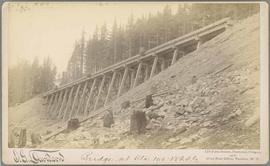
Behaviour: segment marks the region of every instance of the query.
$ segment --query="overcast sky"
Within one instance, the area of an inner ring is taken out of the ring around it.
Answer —
[[[45,56],[50,56],[56,66],[59,73],[66,69],[67,64],[72,52],[75,40],[79,39],[83,30],[86,31],[86,37],[89,38],[89,35],[92,34],[97,24],[100,26],[106,22],[109,29],[116,18],[117,22],[122,24],[126,24],[128,18],[132,13],[136,19],[144,14],[155,13],[162,10],[167,3],[143,3],[139,2],[127,3],[76,3],[72,2],[68,3],[46,3],[13,3],[5,4],[4,9],[5,15],[4,22],[6,25],[8,31],[4,32],[8,36],[5,40],[7,44],[9,67],[17,63],[21,59],[25,59],[32,62],[35,56],[39,58],[40,62]],[[179,3],[169,3],[169,4],[175,12]]]

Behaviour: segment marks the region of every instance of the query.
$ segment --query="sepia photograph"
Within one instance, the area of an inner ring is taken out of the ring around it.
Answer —
[[[268,4],[260,2],[177,2],[54,2],[25,1],[27,2],[7,2],[2,5],[2,134],[3,160],[8,164],[170,164],[193,163],[199,164],[224,163],[268,163],[269,152],[268,89]]]

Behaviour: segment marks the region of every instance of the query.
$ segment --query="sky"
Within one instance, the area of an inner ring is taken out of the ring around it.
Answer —
[[[173,12],[177,10],[178,3],[173,2],[169,3],[160,2],[156,3],[147,2],[104,3],[94,3],[86,2],[82,3],[68,2],[46,2],[42,3],[26,2],[16,2],[12,3],[5,3],[3,10],[4,40],[4,45],[7,51],[8,57],[8,66],[11,67],[15,65],[22,59],[32,62],[36,56],[40,62],[46,57],[49,56],[57,68],[59,74],[66,69],[68,61],[71,56],[75,41],[81,37],[84,30],[87,38],[93,33],[97,25],[100,26],[106,23],[110,29],[115,19],[124,26],[127,22],[128,18],[132,13],[135,18],[138,18],[145,14],[153,13],[154,14],[163,9],[166,4],[172,7]]]

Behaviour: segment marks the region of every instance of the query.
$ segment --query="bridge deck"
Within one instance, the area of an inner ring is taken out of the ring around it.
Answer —
[[[124,68],[126,66],[131,66],[141,61],[144,61],[150,58],[155,55],[158,55],[169,50],[171,50],[176,47],[181,47],[181,46],[186,44],[186,43],[194,41],[195,42],[201,38],[203,39],[204,37],[209,35],[212,33],[220,30],[226,28],[226,27],[230,20],[229,18],[225,18],[223,19],[218,21],[214,23],[202,28],[185,35],[167,42],[158,46],[153,48],[146,51],[144,56],[138,55],[132,57],[115,64],[105,68],[93,74],[89,77],[90,76],[85,76],[81,78],[70,83],[64,85],[56,89],[51,90],[43,94],[44,97],[60,91],[66,88],[68,88],[83,82],[100,77],[107,74],[107,73]]]

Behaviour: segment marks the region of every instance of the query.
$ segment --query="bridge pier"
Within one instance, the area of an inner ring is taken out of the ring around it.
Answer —
[[[44,100],[43,103],[43,105],[45,105],[47,111],[49,100],[49,95],[47,95]]]
[[[133,69],[131,70],[130,81],[130,89],[133,87],[135,79],[135,70]]]
[[[202,38],[197,36],[195,40],[196,40],[197,44],[196,45],[196,50],[198,50],[202,44],[203,42]]]
[[[106,97],[104,104],[105,105],[106,105],[110,97],[113,86],[115,81],[117,72],[115,71],[113,71],[113,75],[111,80],[110,83]]]
[[[158,57],[155,53],[154,57],[155,56],[154,60],[151,71],[150,76],[151,79],[154,75],[156,70],[158,59]]]
[[[118,91],[117,96],[118,98],[121,94],[124,86],[124,84],[126,80],[126,76],[127,78],[129,68],[126,66],[124,72],[120,85]]]
[[[94,109],[92,110],[96,110],[96,108],[97,108],[100,97],[100,95],[104,85],[106,77],[104,74],[103,76],[100,87],[99,86],[98,94],[96,98],[95,104],[94,105]]]
[[[53,107],[52,105],[51,110],[49,110],[49,115],[52,116],[54,115],[54,111],[56,108],[58,104],[60,96],[60,92],[56,92],[55,94],[55,98],[53,103]]]
[[[165,70],[166,66],[166,62],[164,57],[162,57],[161,60],[161,71]]]
[[[79,98],[78,107],[75,114],[75,117],[77,117],[81,109],[82,108],[86,93],[87,86],[89,82],[90,81],[85,81],[84,87],[82,93],[82,94]]]
[[[57,93],[59,93],[59,98],[57,102],[57,104],[54,110],[53,111],[53,116],[54,114],[57,119],[59,108],[61,105],[61,103],[63,99],[64,90],[61,91]]]
[[[77,88],[74,99],[72,102],[72,105],[69,117],[69,121],[72,117],[72,115],[74,111],[76,103],[77,103],[79,91],[81,87],[81,85],[80,83],[77,87]]]
[[[69,97],[68,97],[65,109],[63,119],[65,121],[68,115],[69,111],[70,104],[71,102],[74,89],[75,86],[74,85],[71,89],[70,94],[69,92]]]
[[[49,103],[47,108],[47,112],[49,112],[50,108],[51,107],[54,94],[51,94],[49,97]]]
[[[55,105],[56,100],[57,96],[57,93],[55,93],[52,95],[52,99],[48,112],[50,114]]]
[[[149,64],[146,64],[145,71],[145,76],[144,81],[148,80],[150,75],[149,74],[150,68]]]
[[[171,64],[172,65],[176,62],[178,55],[178,48],[174,48],[173,56]]]
[[[69,92],[69,89],[67,89],[69,88],[65,89],[65,91],[63,99],[61,103],[61,104],[60,108],[58,112],[59,112],[58,115],[58,119],[60,119],[63,111],[64,109],[65,101],[67,100],[67,96]]]
[[[185,54],[199,49],[204,42],[209,40],[226,30],[230,18],[226,18],[216,22],[208,26],[191,33],[167,42],[146,51],[144,55],[136,55],[116,64],[115,64],[95,73],[90,76],[86,76],[68,84],[62,86],[55,90],[50,91],[44,95],[44,97],[46,104],[46,111],[52,115],[57,114],[57,118],[66,120],[78,115],[82,114],[87,117],[89,110],[96,110],[101,105],[107,105],[110,101],[110,99],[117,98],[127,91],[146,81],[150,78],[172,65]]]
[[[94,80],[92,84],[88,98],[84,109],[83,114],[85,116],[87,116],[87,110],[91,99],[94,91],[95,85],[96,87],[97,78],[95,79]]]
[[[133,88],[137,86],[138,81],[141,71],[142,66],[142,62],[139,62],[139,63],[135,77],[134,84],[133,83]]]

